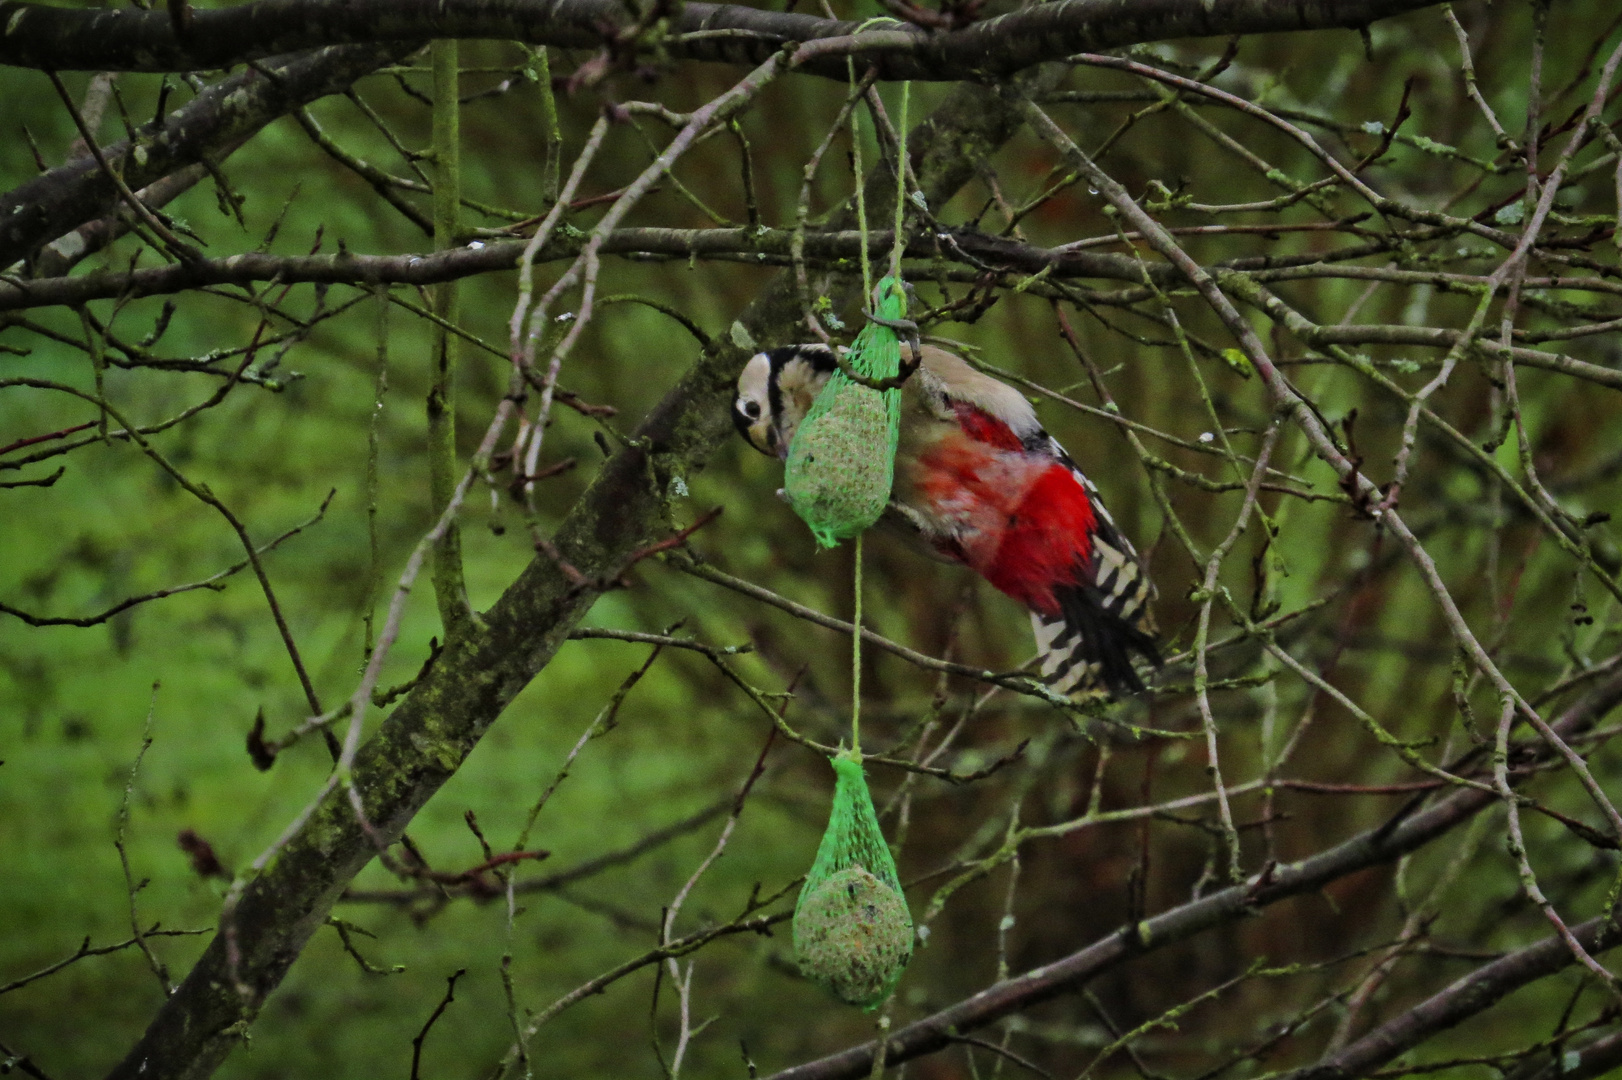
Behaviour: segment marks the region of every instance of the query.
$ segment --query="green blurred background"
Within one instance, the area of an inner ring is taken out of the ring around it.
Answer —
[[[195,874],[175,837],[194,829],[232,871],[246,868],[320,786],[330,762],[316,739],[256,772],[243,739],[261,709],[274,736],[309,711],[260,592],[246,571],[219,590],[147,602],[93,628],[32,627],[0,614],[0,983],[130,934],[130,904],[114,839],[128,789],[127,848],[143,927],[211,929],[226,885]],[[501,960],[521,1009],[534,1011],[655,943],[661,911],[716,841],[717,816],[643,855],[558,890],[527,894],[510,928],[503,903],[339,903],[363,956],[392,975],[363,971],[330,928],[318,932],[223,1077],[408,1075],[414,1037],[458,968],[468,972],[424,1047],[422,1076],[484,1076],[512,1042]],[[266,556],[266,567],[323,702],[341,701],[359,679],[370,578],[364,481],[377,356],[377,302],[335,286],[323,304],[358,303],[274,357],[279,392],[252,385],[154,440],[174,464],[230,505],[260,543],[308,519],[334,489],[326,516]],[[1462,831],[1411,860],[1400,884],[1382,867],[1121,969],[1091,987],[1120,1025],[1133,1026],[1266,958],[1273,964],[1320,961],[1391,939],[1414,896],[1457,854],[1468,860],[1432,931],[1439,948],[1400,967],[1370,1014],[1385,1017],[1469,968],[1458,958],[1543,937],[1548,925],[1518,897],[1500,815],[1489,814],[1471,850]],[[1446,627],[1413,568],[1342,504],[1263,498],[1280,528],[1270,563],[1254,527],[1225,566],[1223,582],[1247,602],[1259,585],[1285,612],[1330,599],[1291,628],[1288,645],[1401,738],[1462,741]],[[127,444],[88,445],[53,486],[0,490],[0,599],[39,615],[80,615],[233,565],[242,550],[227,525]],[[518,879],[540,878],[629,845],[730,795],[749,773],[769,730],[764,717],[702,656],[668,650],[626,698],[615,730],[587,744],[539,818],[531,842],[553,853]],[[1574,563],[1495,494],[1491,480],[1427,434],[1403,505],[1472,623],[1528,694],[1617,649],[1616,606],[1590,587],[1587,624],[1573,624]],[[1494,139],[1462,91],[1452,33],[1433,9],[1374,26],[1371,60],[1353,31],[1247,38],[1222,86],[1351,126],[1318,134],[1346,161],[1373,147],[1356,125],[1391,118],[1410,78],[1413,133],[1491,161]],[[994,846],[1016,801],[1023,825],[1065,820],[1085,811],[1105,737],[1085,738],[1054,711],[1001,695],[974,717],[942,763],[969,771],[1033,739],[1024,763],[966,788],[916,777],[901,864],[916,916],[956,860]],[[1095,828],[1024,848],[1003,959],[1017,973],[1188,897],[1216,849],[1205,805],[1176,820]],[[513,843],[531,805],[647,647],[597,639],[567,644],[408,830],[436,869],[479,862],[467,810],[499,849]],[[430,242],[284,118],[225,161],[222,171],[246,199],[239,228],[205,182],[170,207],[219,254],[252,248],[285,212],[271,251],[419,252]],[[650,560],[592,610],[588,625],[660,632],[678,621],[701,642],[755,645],[736,665],[760,686],[780,690],[806,668],[790,718],[818,740],[838,739],[849,697],[847,640]],[[870,1036],[873,1019],[833,1003],[795,974],[786,929],[720,940],[698,954],[693,1009],[716,1020],[690,1048],[689,1076],[746,1076],[743,1053],[768,1072]],[[693,545],[718,567],[847,618],[851,551],[820,552],[775,493],[779,467],[734,442],[691,482],[678,517],[726,507]],[[119,1060],[163,999],[141,953],[124,948],[0,996],[0,1039],[58,1080],[93,1075]],[[1153,478],[1204,551],[1227,533],[1240,498],[1149,474],[1113,426],[1040,398],[1039,410],[1152,561],[1161,626],[1174,652],[1191,642],[1195,565],[1168,531],[1148,488]],[[1024,613],[987,586],[881,536],[868,546],[869,623],[913,648],[1001,671],[1031,651]],[[727,849],[683,909],[679,930],[735,915],[756,885],[775,893],[810,865],[832,777],[813,754],[780,741]],[[1227,779],[1249,780],[1309,713],[1290,776],[1377,785],[1416,778],[1342,708],[1286,677],[1216,695]],[[1573,514],[1616,507],[1622,487],[1622,401],[1614,392],[1522,367],[1519,385],[1541,475]],[[399,306],[389,312],[378,519],[386,585],[431,523],[423,448],[431,327]],[[564,369],[561,382],[628,432],[697,356],[697,344],[670,319],[635,304],[602,310]],[[669,986],[652,1022],[650,966],[560,1014],[531,1043],[538,1074],[661,1076],[651,1040],[675,1033]],[[1351,963],[1249,982],[1141,1043],[1156,1068],[1189,1077],[1356,978]],[[900,988],[896,1023],[960,999],[997,977],[1007,867],[954,893]],[[1134,121],[1102,163],[1136,195],[1154,178],[1210,204],[1272,198],[1278,190],[1169,109]],[[1128,417],[1192,441],[1211,428],[1187,362],[1149,322],[1119,317],[1146,345],[1071,313]],[[540,212],[541,92],[520,73],[506,93],[469,102],[463,116],[466,194],[522,213]],[[803,165],[837,110],[844,86],[799,75],[778,81],[743,119],[765,224],[791,225]],[[976,322],[935,325],[995,365],[1090,403],[1097,401],[1038,294],[1008,295]],[[773,271],[736,262],[608,262],[602,290],[658,298],[720,337]],[[1386,477],[1405,413],[1401,403],[1274,334],[1269,340],[1327,418],[1348,425],[1373,473]],[[1280,793],[1267,829],[1245,829],[1247,864],[1301,857],[1383,819],[1401,800]],[[1485,175],[1465,162],[1399,143],[1371,175],[1383,192],[1468,214],[1512,197],[1524,173]],[[1530,17],[1526,4],[1460,5],[1486,95],[1512,130],[1524,122]],[[1209,789],[1200,744],[1151,740],[1114,745],[1102,771],[1102,806],[1123,807]],[[49,164],[61,161],[75,132],[40,73],[1,69],[6,188],[34,175],[24,124]],[[520,513],[476,487],[462,522],[473,606],[488,607],[532,556]],[[0,372],[93,386],[77,313],[45,308],[0,329]],[[605,96],[693,108],[733,83],[739,70],[687,64],[559,99],[571,159]],[[1573,920],[1596,911],[1615,861],[1544,818],[1527,818],[1544,886]],[[1577,982],[1552,978],[1427,1050],[1438,1059],[1546,1038]],[[1110,1036],[1085,1000],[1072,995],[1032,1011],[1012,1046],[1060,1074],[1077,1072]],[[187,295],[155,352],[195,358],[248,341],[258,312],[223,291]],[[928,713],[937,680],[882,653],[867,658],[864,714],[882,743]],[[541,525],[555,526],[601,462],[596,421],[560,407],[542,461],[579,463],[538,488]],[[105,393],[129,416],[149,423],[203,399],[220,383],[211,375],[110,368]],[[1546,88],[1577,80],[1613,8],[1597,1],[1555,4],[1544,57]],[[429,141],[422,56],[411,70],[362,80],[358,93],[414,148]],[[1238,446],[1251,453],[1269,412],[1259,381],[1202,358],[1199,373]],[[696,151],[675,176],[719,214],[742,221],[737,142],[721,136]],[[64,395],[12,388],[0,392],[0,444],[85,422],[89,407]],[[463,349],[457,422],[465,461],[506,383],[503,356]],[[1020,225],[1030,241],[1052,245],[1113,231],[1084,185],[1051,198]],[[1359,321],[1463,326],[1470,298],[1388,287],[1366,298]],[[1488,373],[1470,360],[1436,398],[1436,409],[1479,444],[1494,421]],[[464,326],[503,353],[516,276],[493,273],[463,285]],[[1027,132],[996,155],[997,195],[1016,205],[1042,190],[1056,159]],[[441,630],[426,581],[414,591],[382,685],[409,679]],[[311,111],[351,151],[402,174],[407,166],[350,101],[331,99]],[[1298,147],[1265,126],[1205,108],[1200,114],[1300,181],[1321,175]],[[1189,237],[1200,260],[1322,250],[1333,233]],[[619,125],[582,193],[618,189],[650,160],[644,136]],[[1082,145],[1097,148],[1143,101],[1053,105]],[[464,44],[464,92],[487,89],[528,61],[514,45]],[[1327,323],[1364,293],[1362,281],[1319,280],[1278,288]],[[627,223],[702,228],[708,220],[667,183]],[[1172,693],[1125,714],[1163,728],[1198,729],[1192,696]],[[1367,350],[1410,390],[1435,374],[1435,352]],[[1610,172],[1598,170],[1567,199],[1569,213],[1616,216]],[[1278,465],[1331,493],[1334,478],[1287,428]],[[209,937],[156,937],[153,950],[178,980]],[[850,190],[842,143],[818,174],[817,211]],[[993,195],[984,177],[936,212],[948,223],[974,219]],[[151,115],[159,77],[125,74],[117,83],[131,116]],[[139,340],[164,306],[156,297],[119,306],[116,328]],[[1154,46],[1153,56],[1198,67],[1221,55],[1220,40]],[[1541,780],[1535,794],[1571,814],[1591,809],[1564,774]],[[912,1076],[970,1076],[967,1056],[952,1051],[908,1067]],[[1066,90],[1144,90],[1130,78],[1080,68]],[[1221,460],[1156,443],[1178,467],[1226,481]],[[1221,347],[1229,341],[1191,298],[1176,305],[1191,332]],[[1611,336],[1569,343],[1572,354],[1615,367],[1618,347]],[[1254,644],[1221,653],[1224,675],[1266,670]],[[1489,272],[1494,253],[1468,239],[1450,263]],[[1270,1067],[1328,1036],[1334,1008]],[[920,117],[951,88],[916,84],[910,107]],[[950,722],[976,690],[956,680],[943,688]],[[1591,94],[1592,78],[1545,109],[1562,117]],[[1236,221],[1318,220],[1302,206]],[[298,285],[282,306],[309,314],[316,290]],[[1618,755],[1601,747],[1591,766],[1613,785]],[[401,887],[374,863],[356,889]],[[1614,532],[1599,528],[1596,555],[1615,569]],[[881,806],[902,776],[871,772]],[[86,265],[124,266],[127,241]],[[1192,210],[1168,210],[1169,225],[1209,224]],[[1491,694],[1475,689],[1476,716],[1496,716]],[[1244,798],[1235,815],[1256,823],[1262,801]],[[152,745],[131,779],[149,716]],[[1498,458],[1518,473],[1513,439]]]

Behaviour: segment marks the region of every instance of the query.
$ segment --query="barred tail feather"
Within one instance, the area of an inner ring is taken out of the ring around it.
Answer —
[[[1146,688],[1131,659],[1134,651],[1156,666],[1161,662],[1153,636],[1103,609],[1094,598],[1083,598],[1076,589],[1074,602],[1064,603],[1061,617],[1052,618],[1033,612],[1031,616],[1038,649],[1040,675],[1056,690],[1076,699],[1102,694],[1117,698],[1141,692]]]
[[[1032,612],[1032,622],[1037,644],[1041,675],[1058,691],[1077,698],[1102,694],[1117,697],[1143,692],[1145,685],[1131,662],[1134,651],[1158,667],[1160,659],[1150,618],[1151,583],[1128,547],[1111,544],[1101,537],[1094,545],[1094,582],[1062,586],[1054,591],[1060,608],[1056,616]]]

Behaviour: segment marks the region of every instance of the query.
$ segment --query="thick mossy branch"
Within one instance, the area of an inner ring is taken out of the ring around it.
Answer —
[[[159,1080],[207,1077],[238,1041],[355,874],[376,855],[378,842],[394,842],[416,813],[453,774],[501,712],[549,661],[599,595],[641,550],[667,533],[665,494],[672,478],[696,472],[732,431],[729,410],[735,380],[748,352],[730,346],[700,359],[640,424],[629,444],[610,459],[568,515],[555,540],[556,553],[580,574],[573,578],[547,555],[538,556],[463,638],[452,643],[358,754],[351,774],[373,832],[369,836],[340,790],[324,804],[261,876],[247,887],[233,915],[128,1055],[109,1075],[117,1080]],[[1014,112],[992,91],[962,86],[911,137],[914,167],[930,203],[942,204],[1018,126]],[[799,312],[791,278],[783,274],[740,318],[757,342],[780,343],[795,338]],[[893,180],[880,173],[867,195],[872,205],[893,206]]]
[[[322,45],[447,37],[501,39],[568,48],[594,48],[603,45],[605,33],[625,27],[632,15],[619,0],[345,0],[266,0],[220,9],[193,10],[188,31],[178,36],[167,10],[84,10],[0,0],[0,64],[56,70],[184,71],[226,67],[242,61]],[[1005,74],[1074,53],[1175,38],[1366,26],[1375,20],[1434,5],[1439,0],[1058,0],[948,32],[932,33],[897,22],[896,40],[883,49],[863,51],[863,62],[878,64],[881,79],[948,80]],[[837,38],[857,33],[859,23],[692,0],[670,19],[670,37],[637,43],[678,58],[757,65],[784,43]],[[844,81],[847,70],[844,56],[831,54],[808,63],[802,70]]]

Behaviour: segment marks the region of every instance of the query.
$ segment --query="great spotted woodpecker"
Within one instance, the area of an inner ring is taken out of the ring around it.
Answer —
[[[891,501],[883,521],[914,537],[934,556],[968,566],[1030,610],[1042,675],[1057,690],[1075,697],[1137,693],[1145,688],[1130,655],[1135,651],[1157,666],[1159,662],[1149,604],[1154,591],[1133,547],[1119,531],[1094,488],[1059,443],[1042,428],[1030,403],[1015,389],[978,371],[951,352],[924,344],[917,372],[904,384],[901,427]],[[830,346],[809,344],[778,348],[752,356],[739,378],[733,418],[742,436],[759,451],[782,458],[812,402],[837,366]]]

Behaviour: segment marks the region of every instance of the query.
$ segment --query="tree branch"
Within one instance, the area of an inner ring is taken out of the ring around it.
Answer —
[[[271,62],[216,82],[159,124],[140,127],[135,147],[127,138],[102,149],[107,164],[135,191],[181,169],[219,155],[280,116],[312,100],[342,91],[358,78],[411,52],[416,46],[392,41],[379,44],[347,45]],[[40,246],[92,219],[105,215],[120,201],[119,191],[95,158],[86,154],[0,195],[0,268],[8,267]],[[22,13],[0,13],[0,25]]]
[[[364,287],[379,283],[427,286],[479,274],[512,270],[523,255],[524,240],[491,240],[481,244],[422,254],[286,256],[255,252],[128,271],[106,270],[71,276],[0,281],[0,312],[58,305],[74,306],[95,299],[168,295],[203,286],[261,282],[343,284]],[[1184,279],[1168,264],[1143,265],[1122,255],[1079,250],[1074,244],[1049,249],[968,228],[945,228],[912,239],[905,250],[909,259],[950,262],[1005,273],[1016,280],[1035,273],[1051,279],[1099,279],[1141,284],[1146,271],[1159,287],[1176,287]],[[732,257],[784,264],[792,257],[792,230],[731,228],[689,229],[634,227],[613,230],[599,249],[602,254],[675,259]],[[1303,341],[1321,348],[1339,344],[1408,345],[1446,350],[1457,344],[1464,335],[1448,328],[1389,325],[1316,326],[1299,319],[1291,328]],[[1622,389],[1622,371],[1565,354],[1523,347],[1506,350],[1496,341],[1477,338],[1469,344],[1474,355],[1562,373],[1615,389]],[[804,234],[804,256],[825,264],[859,254],[861,235],[854,229],[828,229]],[[1246,256],[1213,264],[1259,281],[1278,279],[1288,258]],[[576,258],[584,246],[583,236],[559,236],[541,245],[536,263]],[[1611,283],[1595,278],[1528,279],[1527,286],[1609,291]],[[1424,284],[1464,289],[1477,283],[1475,275],[1423,274]],[[1317,252],[1293,270],[1311,269],[1333,277],[1335,253]],[[890,234],[876,232],[870,235],[870,251],[875,259],[890,250]],[[1347,278],[1366,267],[1343,267]]]
[[[0,64],[43,69],[111,71],[179,71],[220,68],[244,61],[319,46],[440,37],[505,39],[568,48],[595,48],[632,22],[633,15],[617,0],[351,0],[340,5],[323,0],[263,0],[222,9],[196,10],[182,36],[165,10],[78,10],[12,0],[0,0]],[[935,35],[909,24],[896,23],[877,47],[864,50],[864,62],[877,65],[880,79],[950,80],[1006,74],[1074,53],[1175,38],[1366,26],[1373,21],[1434,5],[1438,0],[1060,0]],[[755,65],[785,43],[845,38],[862,24],[693,0],[672,17],[669,37],[638,36],[639,48],[660,47],[676,58]],[[800,70],[839,80],[847,78],[843,53],[814,60]]]
[[[1497,801],[1493,793],[1472,788],[1454,792],[1427,810],[1409,815],[1413,802],[1391,821],[1297,863],[1271,867],[1243,882],[1121,929],[1077,952],[985,990],[890,1035],[885,1060],[890,1066],[946,1047],[962,1034],[1075,989],[1136,957],[1246,917],[1279,900],[1319,890],[1328,883],[1371,866],[1389,862],[1428,843]],[[868,1075],[879,1044],[871,1042],[777,1073],[768,1080],[841,1080]],[[1622,701],[1622,678],[1614,678],[1567,709],[1554,727],[1564,738],[1591,725]],[[1573,960],[1558,937],[1552,945],[1562,951],[1562,964]],[[1551,753],[1546,746],[1527,744],[1543,757]]]
[[[1568,967],[1575,959],[1562,936],[1557,933],[1481,967],[1338,1052],[1309,1067],[1285,1073],[1278,1080],[1344,1080],[1365,1075],[1438,1032],[1450,1028],[1487,1009],[1518,988]],[[1608,917],[1598,917],[1570,929],[1584,949],[1592,953],[1603,952],[1622,942],[1622,929]]]

